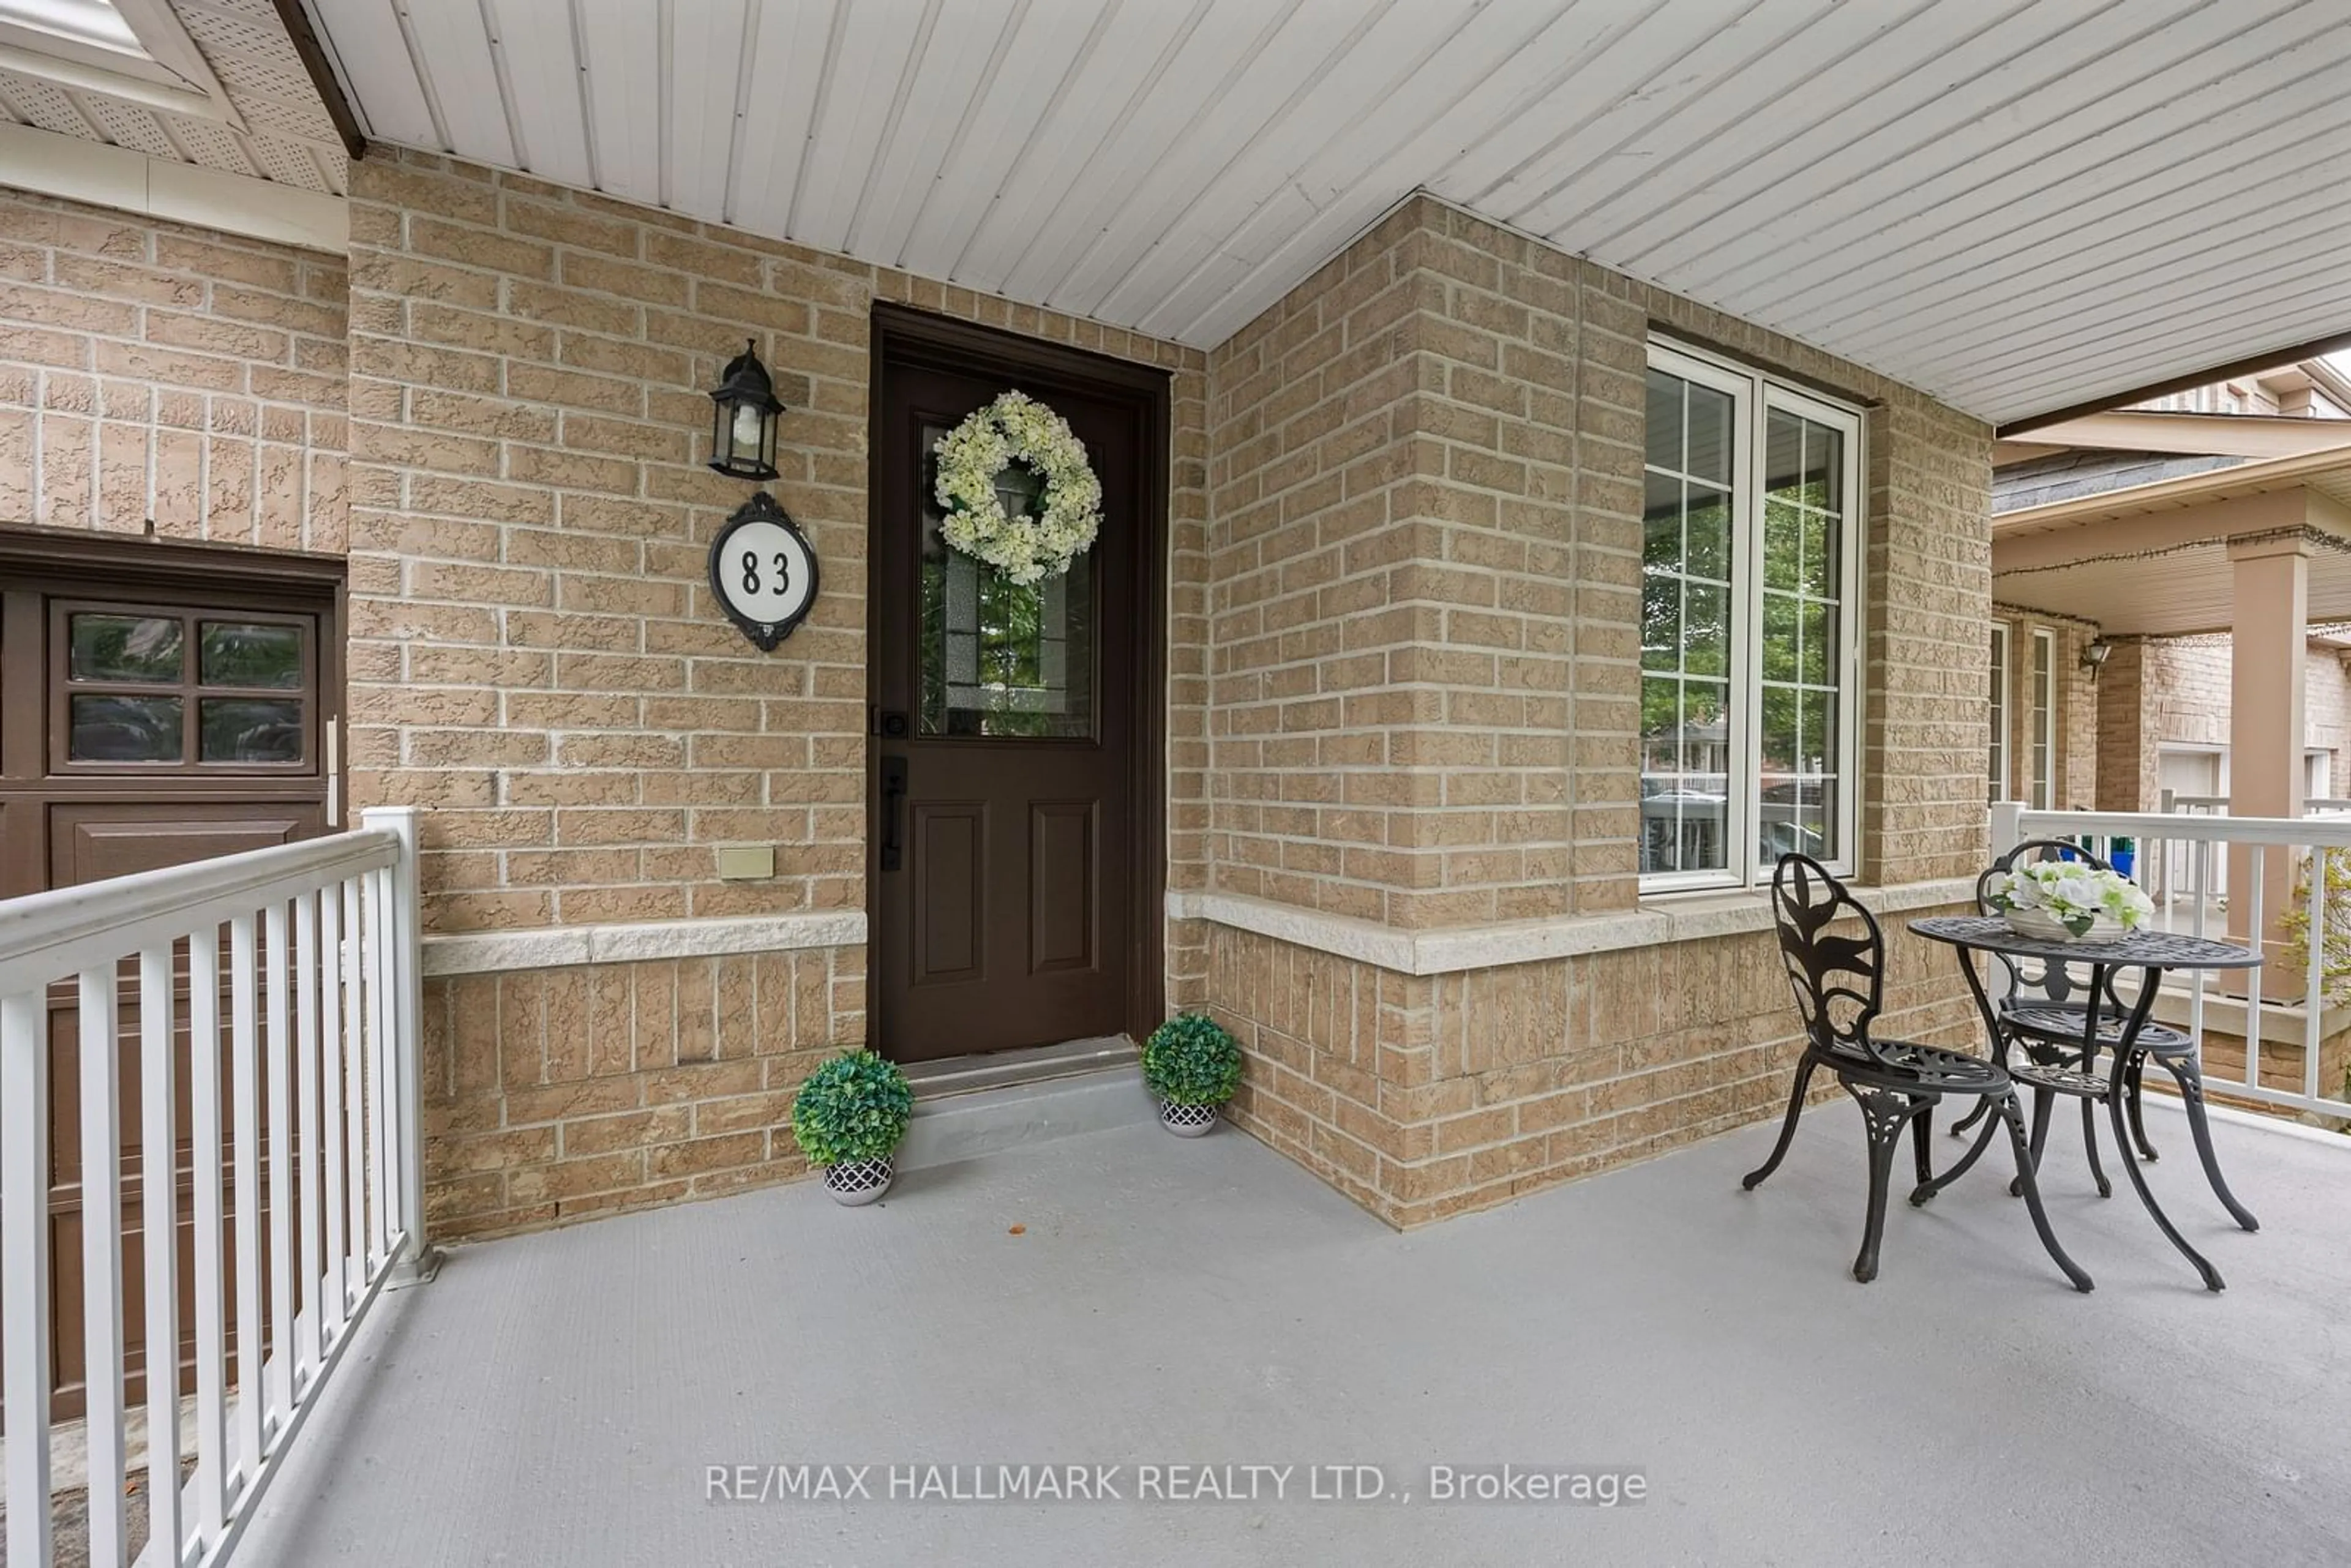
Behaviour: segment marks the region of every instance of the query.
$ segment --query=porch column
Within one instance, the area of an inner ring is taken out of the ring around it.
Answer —
[[[2298,817],[2304,809],[2304,678],[2309,546],[2298,533],[2291,537],[2231,540],[2229,549],[2233,576],[2230,811],[2237,817]],[[2292,899],[2292,852],[2280,848],[2258,852],[2265,866],[2262,884],[2265,952],[2274,967],[2283,937],[2277,921]],[[2248,937],[2255,852],[2238,850],[2228,856],[2229,929],[2233,937]]]

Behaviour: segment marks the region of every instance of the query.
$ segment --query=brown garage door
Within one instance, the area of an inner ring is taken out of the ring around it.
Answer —
[[[309,837],[329,831],[333,735],[340,697],[340,561],[5,530],[0,533],[0,896],[15,896]],[[50,1194],[56,1416],[68,1418],[83,1410],[81,1165],[77,1012],[70,983],[52,987],[48,1009],[52,1091]],[[120,988],[124,1310],[132,1402],[143,1398],[143,1263],[138,1000],[135,962],[124,963]],[[183,1292],[192,1288],[193,1158],[183,1135],[175,1160]],[[179,1127],[189,1127],[185,944],[177,962]],[[183,1365],[193,1364],[193,1321],[180,1346]]]

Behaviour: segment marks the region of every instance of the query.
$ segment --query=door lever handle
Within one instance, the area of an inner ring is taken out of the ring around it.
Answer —
[[[882,758],[880,767],[883,834],[880,849],[880,871],[886,873],[899,871],[903,864],[902,815],[908,787],[907,759],[901,755]]]

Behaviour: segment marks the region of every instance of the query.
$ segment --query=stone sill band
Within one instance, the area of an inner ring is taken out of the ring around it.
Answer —
[[[1242,894],[1170,890],[1166,898],[1169,918],[1205,920],[1417,977],[1761,932],[1773,925],[1767,896],[1758,892],[1679,895],[1650,903],[1632,912],[1415,932],[1403,931],[1355,918],[1322,914]],[[1875,914],[1888,915],[1973,903],[1976,879],[1969,877],[1853,891]]]
[[[600,925],[426,936],[423,945],[423,974],[428,977],[613,963],[855,946],[866,941],[866,915],[860,910],[830,910],[774,915]]]
[[[1205,920],[1409,975],[1426,976],[1761,932],[1772,925],[1768,901],[1753,892],[1675,896],[1625,913],[1414,932],[1232,894],[1170,890],[1165,904],[1169,918]],[[423,943],[423,973],[434,977],[853,946],[866,942],[868,923],[862,910],[835,910],[777,915],[589,925],[427,936]],[[1962,878],[1855,891],[1869,908],[1883,915],[1972,903],[1974,879]]]

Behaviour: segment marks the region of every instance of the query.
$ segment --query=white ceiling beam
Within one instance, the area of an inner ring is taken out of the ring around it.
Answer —
[[[152,157],[145,153],[19,125],[0,124],[0,184],[134,214],[340,255],[348,251],[348,211],[345,200],[284,184]]]
[[[2025,442],[2002,444],[2042,446],[2046,453],[2069,448],[2267,458],[2351,447],[2351,419],[2282,418],[2274,415],[2208,413],[2168,410],[2125,409],[2043,426]]]

